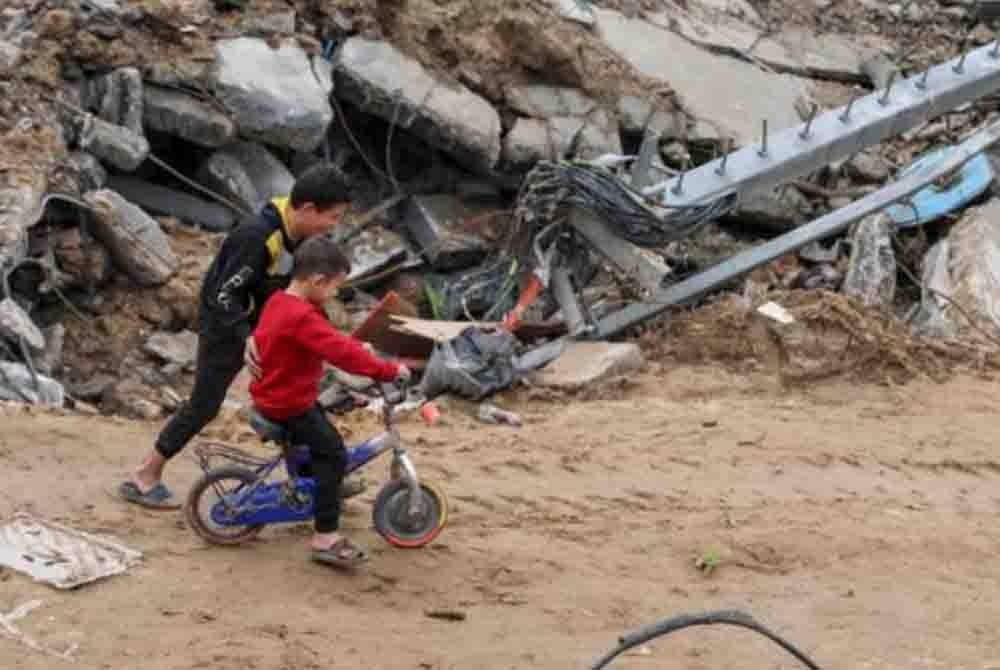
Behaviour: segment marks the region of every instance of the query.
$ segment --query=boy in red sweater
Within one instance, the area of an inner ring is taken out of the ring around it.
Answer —
[[[322,309],[350,273],[350,262],[330,238],[318,237],[306,241],[295,251],[291,283],[286,290],[275,293],[267,301],[252,337],[251,349],[257,360],[257,374],[250,391],[256,410],[269,419],[287,427],[296,443],[309,445],[313,472],[316,481],[315,532],[311,540],[312,559],[339,567],[351,567],[367,560],[366,551],[338,533],[341,510],[339,491],[344,476],[348,457],[341,437],[317,403],[324,362],[350,373],[385,382],[408,379],[408,368],[372,355],[360,341],[340,333],[328,321]]]

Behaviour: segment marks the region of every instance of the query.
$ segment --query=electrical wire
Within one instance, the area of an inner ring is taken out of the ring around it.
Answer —
[[[749,614],[735,610],[726,610],[690,615],[682,615],[662,620],[621,637],[618,645],[594,664],[591,670],[600,670],[608,665],[612,660],[626,651],[654,639],[689,627],[721,624],[746,628],[762,635],[778,645],[806,666],[810,670],[820,670],[819,666],[795,646],[753,619]]]
[[[631,188],[607,169],[584,163],[540,161],[527,175],[518,197],[518,209],[522,222],[529,222],[535,219],[551,220],[555,209],[564,206],[573,207],[593,213],[609,225],[623,238],[641,247],[658,247],[691,235],[704,225],[725,215],[735,207],[735,197],[727,196],[703,205],[689,205],[666,208],[648,200],[644,195]]]

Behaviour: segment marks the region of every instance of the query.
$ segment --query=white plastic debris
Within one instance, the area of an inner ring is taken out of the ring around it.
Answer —
[[[110,576],[123,573],[142,559],[142,553],[122,545],[110,539],[100,537],[19,512],[8,522],[0,526],[0,564],[61,589],[69,589]]]
[[[790,312],[778,303],[771,301],[759,306],[756,311],[760,314],[775,321],[784,325],[794,324],[795,320]]]
[[[589,27],[595,24],[596,18],[590,5],[587,0],[553,0],[553,3],[559,12],[563,17],[577,22]]]

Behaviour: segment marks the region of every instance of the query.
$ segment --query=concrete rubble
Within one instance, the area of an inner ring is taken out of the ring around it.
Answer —
[[[215,94],[237,122],[241,135],[275,146],[310,151],[319,146],[333,115],[326,93],[314,73],[307,55],[297,43],[284,41],[278,49],[272,49],[263,39],[242,37],[217,44],[217,72],[215,80]]]
[[[233,144],[212,154],[199,168],[198,175],[200,182],[250,211],[256,211],[264,203],[274,197],[287,195],[295,181],[289,169],[266,148],[246,141]]]
[[[213,105],[185,93],[163,87],[147,84],[144,88],[143,122],[145,126],[156,131],[173,135],[201,146],[210,147],[220,147],[229,144],[237,137],[237,127],[232,120]]]
[[[435,78],[418,62],[406,56],[390,44],[354,37],[343,44],[336,57],[335,83],[338,93],[362,109],[413,133],[435,146],[439,146],[474,171],[488,171],[498,163],[501,146],[501,125],[498,112],[485,100],[460,84],[448,85]]]
[[[746,0],[689,0],[684,3],[592,3],[586,0],[553,0],[541,16],[513,12],[498,21],[510,53],[481,51],[482,34],[454,42],[447,35],[467,28],[450,23],[432,48],[396,37],[381,15],[362,19],[334,6],[315,12],[236,7],[223,14],[206,2],[179,6],[181,44],[149,29],[157,8],[134,10],[115,0],[87,0],[87,8],[5,13],[0,17],[0,130],[13,147],[0,161],[0,270],[11,271],[10,295],[0,294],[0,343],[26,343],[45,390],[39,396],[18,346],[0,352],[0,396],[63,404],[62,379],[74,398],[99,403],[103,410],[152,419],[174,409],[190,379],[196,348],[198,284],[220,236],[272,198],[289,194],[297,173],[329,160],[353,199],[352,215],[403,194],[371,222],[335,231],[354,265],[338,322],[421,371],[435,350],[470,326],[485,334],[505,322],[522,361],[533,361],[531,382],[560,389],[579,389],[643,370],[643,354],[634,342],[587,342],[603,317],[809,224],[893,182],[894,174],[921,155],[990,120],[996,105],[972,106],[772,188],[762,188],[673,238],[636,213],[650,202],[605,189],[589,199],[552,180],[533,193],[526,176],[545,162],[574,167],[587,185],[608,175],[622,185],[649,186],[736,148],[763,147],[763,121],[773,133],[801,125],[813,112],[845,105],[858,86],[884,88],[895,75],[954,57],[958,44],[933,36],[918,60],[889,48],[887,28],[923,45],[921,9],[872,3],[862,11],[836,3],[792,16],[781,0],[768,17]],[[965,331],[945,293],[988,321],[996,321],[991,204],[921,231],[895,231],[883,215],[867,216],[850,235],[818,240],[767,264],[746,281],[735,277],[690,300],[695,307],[721,293],[765,290],[844,293],[866,308],[911,315],[916,332],[952,337]],[[953,32],[970,18],[966,5],[952,4],[933,15]],[[896,266],[923,257],[920,306],[914,305],[915,286]],[[112,46],[124,33],[148,47],[149,54]],[[66,42],[76,25],[86,26],[90,50]],[[22,156],[52,155],[52,166],[24,166]],[[331,380],[329,397],[350,397],[343,378]],[[70,308],[95,321],[94,330],[82,331]],[[66,194],[82,202],[56,199],[43,207],[46,193]],[[548,238],[540,235],[546,224],[562,222]],[[51,47],[60,46],[61,59],[45,60]],[[51,118],[35,112],[52,104]]]
[[[177,271],[178,261],[158,223],[141,209],[113,191],[107,189],[86,194],[86,201],[95,209],[94,234],[108,249],[115,264],[141,286],[153,286],[165,283]]]
[[[891,239],[891,222],[885,215],[880,214],[865,219],[859,223],[851,239],[852,248],[848,271],[844,281],[844,292],[849,295],[856,296],[866,305],[889,309],[895,296],[897,278],[896,261]]]
[[[668,84],[674,89],[687,111],[713,128],[716,137],[722,139],[732,138],[738,146],[761,140],[761,121],[767,119],[772,128],[782,128],[797,125],[799,121],[795,108],[795,100],[809,91],[808,81],[788,75],[767,73],[749,63],[702,49],[675,33],[639,19],[631,19],[611,10],[595,9],[599,27],[607,43],[645,75]]]

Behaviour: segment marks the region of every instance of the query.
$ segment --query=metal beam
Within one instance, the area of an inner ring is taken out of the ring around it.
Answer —
[[[676,189],[679,176],[642,190],[646,195],[658,197],[665,206],[703,204],[733,193],[743,198],[752,193],[770,190],[784,181],[806,175],[957,107],[1000,90],[1000,51],[998,42],[968,52],[952,60],[853,101],[848,105],[816,116],[811,122],[767,136],[765,127],[761,143],[747,147],[687,172],[683,177],[683,189]]]
[[[616,335],[625,329],[664,312],[671,306],[690,302],[721,286],[811,242],[821,240],[844,230],[852,223],[916,192],[943,176],[959,168],[966,162],[1000,140],[1000,122],[979,131],[960,144],[939,163],[928,165],[878,191],[777,238],[734,256],[705,271],[656,293],[650,301],[635,303],[600,320],[590,337],[600,339]]]
[[[662,287],[664,277],[670,270],[666,263],[656,254],[644,250],[616,235],[605,223],[587,211],[575,209],[570,213],[569,222],[584,239],[627,276],[635,280],[646,293],[651,295]]]

